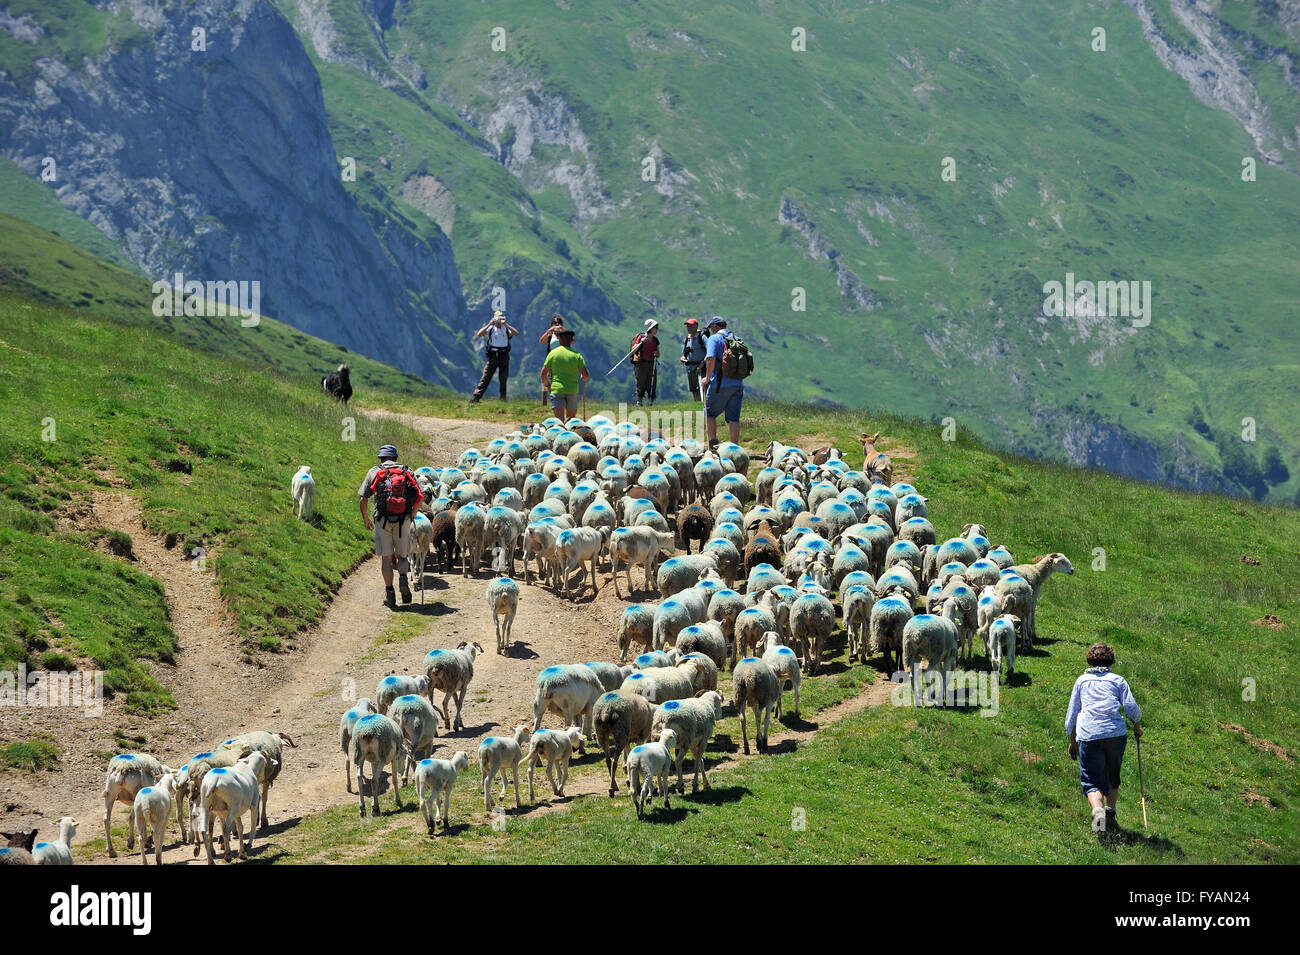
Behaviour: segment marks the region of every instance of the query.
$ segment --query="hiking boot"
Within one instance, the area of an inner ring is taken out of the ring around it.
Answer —
[[[407,581],[406,577],[402,576],[399,581],[399,588],[403,603],[408,604],[412,602],[412,594]]]
[[[1099,834],[1104,834],[1107,830],[1107,814],[1104,808],[1097,807],[1092,810],[1091,827],[1093,831]]]
[[[1116,813],[1116,809],[1108,806],[1105,810],[1106,816],[1106,829],[1110,832],[1115,832],[1119,830]]]
[[[384,604],[390,608],[396,608],[396,598],[393,586],[385,586],[385,593]]]
[[[480,396],[475,395],[470,398],[468,404],[474,404],[479,403],[481,399]]]

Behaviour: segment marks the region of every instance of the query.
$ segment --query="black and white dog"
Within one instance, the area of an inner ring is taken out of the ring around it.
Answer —
[[[347,404],[353,392],[350,382],[348,365],[342,363],[336,372],[331,373],[322,380],[322,388],[326,393]]]

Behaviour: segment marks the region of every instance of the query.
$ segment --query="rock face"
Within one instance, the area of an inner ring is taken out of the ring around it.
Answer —
[[[173,0],[114,6],[131,16],[139,32],[132,42],[106,48],[77,63],[39,57],[34,75],[24,78],[0,77],[0,150],[31,175],[39,176],[44,157],[55,157],[59,201],[119,242],[146,274],[160,278],[178,271],[198,280],[259,280],[262,311],[303,330],[438,382],[462,387],[474,373],[469,348],[450,331],[465,325],[465,304],[449,241],[440,232],[426,239],[359,189],[355,199],[344,187],[327,123],[319,78],[292,27],[267,0]],[[203,49],[195,50],[194,26],[204,25]]]

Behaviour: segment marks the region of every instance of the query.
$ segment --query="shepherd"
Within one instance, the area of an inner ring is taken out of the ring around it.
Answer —
[[[649,404],[653,405],[657,390],[657,367],[660,343],[657,337],[658,322],[652,319],[647,319],[644,324],[644,330],[634,338],[631,348],[631,359],[635,374],[636,388],[636,406],[642,406],[647,399]]]
[[[1132,721],[1135,741],[1142,737],[1141,711],[1126,680],[1109,669],[1115,662],[1114,650],[1107,644],[1101,641],[1092,645],[1086,653],[1087,670],[1075,681],[1068,706],[1065,727],[1069,735],[1068,755],[1079,762],[1081,786],[1092,809],[1092,829],[1100,835],[1117,831],[1116,810],[1119,792],[1121,764],[1127,738],[1125,715]]]
[[[422,493],[414,474],[409,468],[397,463],[398,453],[394,445],[383,445],[378,452],[379,463],[369,470],[359,489],[359,507],[366,529],[373,532],[375,553],[381,558],[381,572],[385,586],[385,605],[395,609],[396,601],[393,585],[393,568],[397,566],[401,596],[405,605],[413,601],[408,580],[413,521],[422,499]],[[375,499],[373,518],[367,511],[366,502],[371,496]]]

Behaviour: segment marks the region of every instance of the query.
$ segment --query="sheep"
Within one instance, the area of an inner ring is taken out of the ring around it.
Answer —
[[[242,758],[247,755],[242,748],[263,753],[266,758],[265,777],[259,776],[261,802],[260,826],[268,826],[267,807],[270,789],[283,767],[283,744],[296,748],[296,744],[284,733],[273,733],[266,731],[251,731],[223,742],[223,748],[233,751]]]
[[[656,778],[664,798],[664,808],[670,809],[668,774],[673,762],[674,755],[680,753],[676,732],[669,727],[661,731],[658,742],[634,746],[625,759],[628,772],[628,787],[639,819],[644,818],[644,805],[651,796]]]
[[[721,625],[722,633],[728,644],[733,643],[735,638],[735,623],[738,616],[748,605],[745,597],[733,590],[724,589],[714,592],[710,598],[706,616],[708,620],[715,621]]]
[[[525,508],[521,493],[516,488],[503,488],[492,498],[493,507],[506,507],[518,513],[522,519]]]
[[[933,526],[925,517],[914,517],[903,521],[895,520],[898,528],[897,539],[910,541],[919,548],[937,543],[937,535]]]
[[[826,597],[816,593],[804,593],[796,599],[790,609],[790,626],[791,638],[804,652],[804,670],[810,676],[816,674],[824,646],[834,627],[836,618],[834,606]]]
[[[578,569],[581,574],[579,588],[586,576],[585,564],[589,561],[591,565],[591,583],[594,595],[598,594],[597,562],[608,535],[600,529],[582,527],[562,530],[556,539],[555,548],[556,557],[563,583],[563,595],[569,598],[569,581],[571,570]]]
[[[723,471],[718,459],[714,454],[706,453],[695,463],[693,471],[697,496],[699,500],[707,501],[714,496],[716,485],[723,475]]]
[[[656,609],[653,605],[634,604],[625,608],[621,616],[618,631],[618,644],[620,652],[619,663],[626,663],[630,646],[634,643],[639,644],[647,649],[651,648],[653,640],[653,629]]]
[[[426,758],[420,761],[415,770],[416,799],[430,835],[435,834],[437,821],[441,821],[445,832],[449,826],[449,811],[451,794],[459,771],[463,771],[468,768],[468,754],[463,751],[456,751],[450,760],[444,759]]]
[[[774,567],[781,562],[781,551],[771,524],[767,521],[761,521],[746,545],[744,555],[744,568],[747,575],[751,574],[758,565],[767,564]]]
[[[662,602],[655,609],[652,627],[652,647],[657,650],[674,644],[680,631],[690,625],[703,622],[707,618],[708,594],[694,588],[682,592],[676,597]]]
[[[458,505],[453,504],[451,508],[432,517],[431,541],[430,547],[438,562],[440,572],[444,574],[452,573],[459,549],[456,539],[455,521]]]
[[[416,763],[425,756],[431,755],[434,740],[438,738],[438,714],[430,702],[423,696],[411,694],[398,697],[390,707],[388,715],[401,729],[407,758],[403,770],[403,782],[408,784]]]
[[[629,595],[633,591],[631,574],[634,566],[643,566],[645,573],[645,589],[652,589],[651,574],[661,553],[671,554],[673,549],[673,538],[671,533],[660,532],[650,527],[637,526],[615,529],[609,539],[609,548],[611,560],[611,568],[616,594],[621,598],[621,593],[618,588],[618,572],[620,563],[625,564]]]
[[[676,732],[677,746],[675,761],[678,778],[678,791],[684,795],[682,767],[686,753],[692,753],[694,773],[693,792],[698,792],[701,777],[706,789],[710,789],[704,756],[717,721],[721,719],[723,697],[716,691],[706,691],[696,698],[671,700],[657,707],[652,724],[652,735],[668,728]]]
[[[985,585],[977,600],[976,610],[977,614],[977,632],[983,643],[987,652],[992,652],[989,648],[989,629],[993,621],[1003,614],[1003,599],[997,592],[996,585]]]
[[[364,764],[370,761],[372,768],[372,816],[379,816],[378,794],[383,765],[391,766],[391,783],[397,810],[401,810],[399,764],[404,748],[402,728],[390,717],[379,713],[365,715],[359,718],[353,728],[351,744],[351,755],[356,774],[361,818],[365,818],[364,777]]]
[[[667,651],[652,650],[637,656],[633,662],[633,670],[642,670],[676,666],[677,652],[674,648]],[[624,674],[624,680],[629,674]]]
[[[484,543],[486,514],[483,508],[471,501],[463,504],[456,512],[454,519],[456,543],[460,551],[462,562],[462,576],[467,577],[478,572]]]
[[[761,660],[769,666],[778,679],[778,686],[782,692],[786,680],[790,681],[793,693],[795,719],[799,719],[799,704],[801,673],[797,656],[791,648],[784,646],[781,635],[775,629],[764,633],[760,641],[762,652]],[[776,714],[779,719],[782,714],[782,700],[779,692],[776,704]]]
[[[312,477],[310,466],[302,465],[291,480],[291,496],[294,503],[295,518],[308,522],[311,518],[315,491],[315,483]]]
[[[888,595],[892,591],[900,591],[904,593],[909,601],[915,601],[920,593],[920,587],[915,577],[907,567],[901,564],[896,564],[876,581],[876,597]]]
[[[848,636],[850,659],[856,658],[865,664],[867,657],[867,636],[871,614],[875,600],[869,587],[861,585],[854,585],[841,592],[841,596],[845,630]]]
[[[760,470],[754,480],[754,491],[756,501],[761,504],[771,505],[773,501],[773,493],[775,485],[782,473],[779,468],[768,466]]]
[[[33,861],[38,865],[73,865],[71,850],[71,842],[76,833],[79,823],[74,817],[64,816],[54,824],[58,830],[58,836],[54,842],[36,842],[31,851]],[[143,855],[147,832],[153,832],[152,827],[148,830],[141,826],[139,830],[141,839],[141,850]],[[167,816],[163,815],[163,827],[165,828]],[[152,787],[144,787],[145,791]]]
[[[755,596],[766,590],[781,586],[789,585],[790,579],[770,564],[760,563],[750,571],[746,585],[746,594]]]
[[[892,673],[902,667],[903,634],[905,627],[914,615],[910,601],[902,597],[889,594],[876,601],[871,609],[869,621],[870,639],[869,646],[871,655],[881,654],[885,660],[887,672]]]
[[[768,736],[772,708],[779,703],[781,696],[780,682],[769,664],[755,657],[746,657],[737,662],[733,675],[732,690],[733,701],[740,714],[742,725],[742,738],[744,753],[749,756],[750,752],[747,736],[746,707],[752,707],[755,721],[756,745],[760,753],[766,752],[768,747]]]
[[[677,667],[690,675],[693,695],[703,691],[717,689],[719,668],[717,664],[709,657],[701,653],[688,653],[677,660]]]
[[[737,657],[750,655],[755,652],[758,644],[767,631],[776,630],[778,626],[777,618],[772,610],[764,605],[746,608],[737,615],[734,636],[731,659],[733,663]]]
[[[451,723],[453,733],[464,728],[462,713],[463,701],[474,673],[473,662],[476,656],[485,651],[477,642],[462,641],[455,649],[435,649],[426,654],[423,661],[425,672],[426,692],[432,705],[434,692],[440,690],[444,693],[441,714],[444,723]],[[449,719],[448,704],[454,698],[458,708],[454,720]]]
[[[1021,623],[1021,618],[1014,614],[1001,614],[991,622],[987,632],[986,643],[991,667],[996,667],[1001,681],[1004,660],[1006,664],[1007,679],[1014,673],[1017,633]]]
[[[725,667],[728,659],[728,646],[721,624],[715,621],[708,621],[701,624],[696,624],[683,628],[678,634],[674,645],[680,655],[697,652],[709,658],[719,668]]]
[[[702,554],[714,554],[717,558],[717,572],[726,583],[728,588],[734,588],[737,576],[741,573],[742,558],[740,553],[731,541],[724,538],[715,538],[709,540],[704,546]]]
[[[187,798],[191,810],[196,809],[203,776],[212,768],[233,766],[238,760],[238,754],[220,746],[214,751],[205,751],[190,758],[176,773],[176,786],[173,798],[183,845],[199,837],[197,826],[188,825],[194,812],[185,813]]]
[[[956,601],[959,612],[958,620],[959,658],[963,656],[969,661],[973,654],[973,639],[978,626],[977,593],[960,577],[952,577],[941,592],[938,601],[939,606],[950,600]]]
[[[1012,567],[1015,563],[1014,558],[1010,551],[1003,545],[997,545],[989,550],[985,556],[989,560],[998,566],[999,569],[1006,569]]]
[[[162,865],[163,839],[168,821],[173,809],[176,778],[175,774],[164,774],[157,785],[143,788],[137,793],[133,805],[133,812],[137,830],[141,833],[140,851],[142,864],[147,866],[146,833],[150,834],[153,844],[156,865]]]
[[[380,679],[376,689],[375,704],[376,711],[381,714],[386,714],[392,702],[400,696],[411,694],[428,694],[430,690],[429,682],[427,677],[391,674]]]
[[[125,803],[129,807],[133,807],[135,797],[141,788],[155,785],[165,773],[175,772],[150,755],[135,753],[115,755],[109,762],[103,793],[104,807],[104,824],[107,847],[110,858],[115,858],[117,854],[111,838],[110,821],[112,807],[118,802]],[[135,839],[135,823],[133,811],[128,820],[127,850],[133,851]]]
[[[1014,613],[1021,617],[1020,638],[1021,650],[1029,650],[1026,621],[1033,596],[1033,587],[1028,581],[1017,573],[1011,573],[1001,578],[995,586],[995,593],[1000,597],[1003,613]]]
[[[735,469],[735,473],[742,475],[748,472],[750,462],[749,455],[741,445],[730,442],[723,442],[716,448],[716,453],[719,459],[731,461]]]
[[[583,741],[582,730],[576,726],[571,726],[562,731],[542,729],[532,734],[529,750],[527,756],[530,803],[535,801],[534,770],[544,756],[546,760],[548,777],[554,795],[562,797],[568,774],[569,762],[575,749],[582,751]],[[559,779],[557,784],[554,768],[559,765]]]
[[[937,547],[931,547],[924,553],[923,570],[923,580],[927,583],[937,579],[939,568],[953,561],[968,565],[980,559],[979,553],[970,542],[962,538],[952,538]]]
[[[607,549],[612,534],[618,526],[617,515],[613,507],[603,495],[598,495],[597,499],[589,506],[581,519],[581,526],[604,531],[604,541]],[[638,517],[638,522],[649,523],[653,512],[647,512]],[[667,525],[660,516],[661,527],[654,528],[665,532],[669,531]]]
[[[352,778],[350,756],[350,745],[353,727],[357,720],[364,714],[377,712],[372,700],[362,697],[340,717],[339,735],[340,745],[345,761],[345,776],[347,793],[352,794]]]
[[[623,754],[626,770],[628,751],[631,746],[649,740],[654,707],[643,695],[615,692],[608,692],[601,696],[594,707],[593,720],[597,739],[604,754],[610,781],[609,794],[612,799],[617,794],[616,771],[619,753]]]
[[[499,772],[501,779],[501,790],[499,798],[504,800],[506,793],[506,773],[508,769],[512,775],[514,784],[516,808],[521,808],[518,784],[518,764],[523,760],[523,745],[532,735],[527,724],[521,723],[515,727],[513,736],[489,736],[481,741],[478,751],[478,759],[482,775],[482,787],[486,811],[491,812],[493,804],[489,787],[493,779]]]
[[[256,814],[259,797],[259,777],[268,768],[268,760],[262,752],[253,752],[231,767],[215,767],[206,774],[200,787],[198,828],[203,832],[208,864],[215,864],[215,856],[212,844],[212,831],[217,819],[221,818],[224,861],[230,863],[230,833],[233,828],[237,838],[239,858],[244,859],[256,836],[258,827]],[[246,812],[252,817],[246,841],[241,817]],[[197,837],[194,846],[194,856],[199,854]]]
[[[423,590],[425,569],[433,544],[433,524],[425,514],[417,511],[412,517],[410,547],[410,562],[416,590]]]
[[[956,600],[949,600],[944,605],[941,615],[920,614],[907,621],[903,631],[903,669],[910,671],[914,706],[921,706],[920,659],[924,657],[930,670],[939,669],[941,685],[941,705],[946,705],[950,675],[958,654],[958,618],[960,614]]]
[[[694,585],[705,570],[718,572],[720,557],[715,553],[706,553],[671,557],[659,566],[656,577],[658,589],[665,600]]]
[[[508,655],[512,645],[511,634],[513,622],[517,612],[520,596],[518,586],[510,576],[502,576],[490,581],[486,590],[486,601],[493,615],[497,641],[497,654]]]
[[[592,715],[594,703],[605,690],[595,672],[585,664],[565,664],[546,667],[538,674],[534,708],[533,732],[539,730],[542,717],[548,710],[559,713],[565,727],[573,725],[580,713],[583,718],[583,732],[589,737],[593,736]]]
[[[1043,583],[1054,572],[1061,572],[1072,576],[1074,572],[1072,564],[1064,554],[1057,552],[1035,558],[1035,563],[1014,565],[1013,569],[1030,585],[1031,591],[1027,606],[1023,608],[1021,632],[1027,648],[1032,650],[1034,642],[1038,635],[1036,628],[1036,606]]]
[[[995,585],[1000,578],[1000,569],[997,564],[990,560],[984,558],[974,562],[968,566],[964,575],[968,583],[975,588],[982,588],[989,585]]]
[[[695,691],[692,673],[669,666],[636,671],[628,676],[620,688],[620,692],[629,692],[645,696],[651,703],[659,703],[691,697]]]
[[[507,507],[494,506],[488,509],[484,516],[482,546],[486,551],[496,547],[500,548],[504,570],[510,576],[514,575],[514,553],[518,540],[524,529],[524,519],[522,514]]]
[[[554,549],[556,540],[565,526],[554,517],[531,521],[525,528],[523,553],[525,580],[526,584],[531,582],[529,563],[530,557],[537,557],[539,569],[538,574],[542,577],[544,562],[549,562],[551,579],[554,586],[559,587],[558,566],[555,561]]]
[[[831,576],[832,587],[837,590],[842,589],[842,581],[851,573],[857,571],[870,572],[871,560],[869,556],[858,547],[852,544],[845,544],[836,554],[832,563]]]

